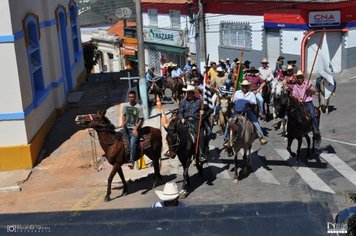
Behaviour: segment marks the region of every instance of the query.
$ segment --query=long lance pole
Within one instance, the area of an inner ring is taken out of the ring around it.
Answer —
[[[239,63],[237,71],[236,80],[235,79],[234,93],[237,90],[239,81],[238,82],[239,78],[240,72],[242,66],[242,62],[244,53],[244,47],[241,52],[240,59],[239,58]]]

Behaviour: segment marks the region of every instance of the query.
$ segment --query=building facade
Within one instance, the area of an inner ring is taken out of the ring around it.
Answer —
[[[4,74],[1,78],[2,84],[0,91],[0,170],[7,170],[23,168],[29,168],[33,166],[40,152],[46,135],[60,111],[64,108],[69,92],[75,89],[85,79],[86,73],[84,68],[82,47],[77,18],[77,9],[75,0],[5,0],[0,3],[1,14],[0,19],[0,52],[2,56],[0,60],[0,67]]]
[[[240,57],[242,49],[244,53],[243,59],[251,61],[253,66],[259,66],[262,59],[267,57],[272,66],[280,54],[290,60],[297,60],[297,66],[306,72],[310,72],[321,36],[323,36],[322,47],[326,53],[335,73],[337,73],[355,66],[356,36],[356,2],[347,0],[313,1],[296,0],[292,1],[285,0],[265,1],[252,0],[244,1],[221,1],[205,0],[205,18],[207,51],[210,55],[211,60],[215,60]]]
[[[143,18],[143,32],[145,51],[145,57],[146,67],[154,67],[157,69],[161,68],[164,63],[169,62],[175,62],[178,66],[183,67],[188,56],[194,59],[196,54],[195,43],[195,25],[188,13],[189,7],[186,0],[168,0],[164,2],[157,0],[142,0]]]

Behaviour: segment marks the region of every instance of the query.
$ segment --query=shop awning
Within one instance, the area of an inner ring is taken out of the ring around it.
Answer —
[[[127,56],[127,59],[130,61],[138,63],[138,61],[136,57],[132,56]]]
[[[144,46],[148,48],[153,48],[159,51],[165,51],[177,53],[184,53],[188,51],[189,49],[186,47],[177,47],[165,45],[160,44],[148,43],[147,44],[145,41]]]

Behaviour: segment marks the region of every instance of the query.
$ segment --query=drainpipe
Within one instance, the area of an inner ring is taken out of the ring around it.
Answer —
[[[343,28],[341,29],[325,29],[315,30],[311,30],[303,37],[301,45],[301,70],[302,70],[304,74],[306,70],[306,46],[309,39],[313,34],[320,32],[348,32],[348,28]]]

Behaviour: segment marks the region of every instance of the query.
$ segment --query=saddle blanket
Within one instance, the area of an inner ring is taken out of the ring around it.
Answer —
[[[142,140],[140,140],[140,147],[141,153],[142,153],[147,150],[151,148],[151,141],[150,143],[151,135],[149,134],[145,134],[143,135],[142,136]],[[119,135],[120,133],[123,140],[125,151],[128,157],[130,154],[130,137],[123,129],[119,131]],[[120,137],[119,138],[120,140]]]

